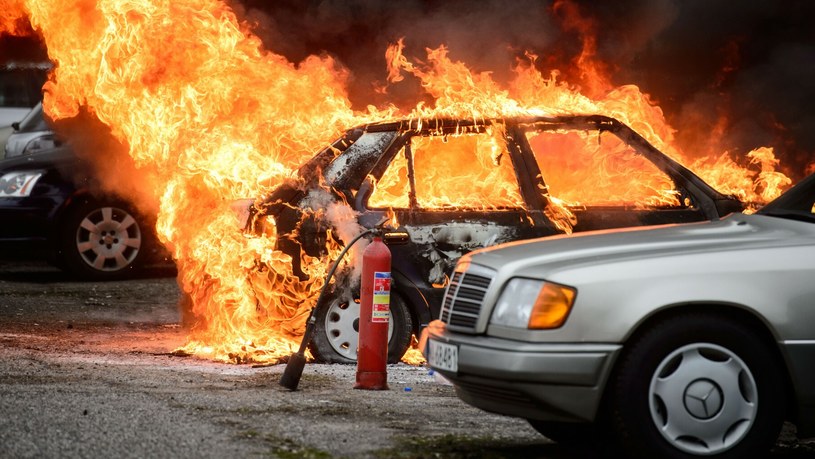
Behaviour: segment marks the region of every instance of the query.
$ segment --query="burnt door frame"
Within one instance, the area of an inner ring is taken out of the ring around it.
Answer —
[[[408,169],[408,208],[376,208],[367,206],[374,186],[369,178],[364,179],[355,198],[355,207],[360,213],[359,222],[368,228],[383,218],[392,209],[402,229],[413,230],[410,242],[403,246],[392,246],[394,270],[400,272],[413,287],[419,290],[430,308],[432,317],[438,316],[443,290],[427,276],[441,265],[445,274],[449,275],[459,256],[480,247],[461,245],[455,247],[444,241],[428,242],[416,236],[416,227],[430,228],[423,235],[430,237],[443,233],[457,225],[456,231],[467,233],[466,227],[470,225],[476,228],[483,223],[486,228],[496,232],[507,231],[507,238],[496,237],[495,242],[533,238],[540,235],[557,233],[541,211],[539,194],[534,193],[534,178],[528,175],[529,166],[510,134],[511,125],[507,124],[504,138],[516,181],[524,206],[513,209],[429,209],[420,207],[416,194],[416,174],[411,141],[415,136],[424,137],[463,133],[450,128],[434,129],[411,129],[402,131],[373,167],[370,174],[374,180],[379,180],[397,155],[404,151]],[[479,125],[463,135],[484,135],[487,125]],[[458,256],[450,257],[454,253],[459,251]],[[441,260],[432,258],[440,256]]]
[[[535,153],[526,137],[526,132],[537,132],[561,130],[567,130],[591,132],[610,132],[657,168],[669,178],[673,184],[674,189],[691,197],[693,206],[672,208],[638,208],[630,206],[569,206],[568,209],[575,215],[577,222],[573,229],[574,232],[625,227],[645,226],[672,223],[700,221],[719,218],[713,198],[698,183],[704,183],[698,177],[683,166],[657,149],[625,125],[609,118],[593,116],[551,120],[527,121],[523,126],[516,126],[515,140],[519,146],[519,151],[537,174],[539,179],[535,185],[548,192],[545,178],[546,172],[541,170],[535,157]],[[548,204],[547,193],[541,192],[541,199]]]

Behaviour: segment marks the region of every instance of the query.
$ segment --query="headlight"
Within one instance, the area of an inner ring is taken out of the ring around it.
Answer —
[[[43,174],[40,172],[23,171],[21,172],[15,172],[4,174],[0,179],[0,197],[26,197],[30,195],[36,183]]]
[[[29,155],[34,154],[40,151],[53,148],[59,145],[59,143],[56,138],[53,134],[46,134],[35,138],[29,141],[24,148],[21,155]]]
[[[502,325],[519,328],[540,329],[550,329],[559,327],[564,323],[573,305],[577,290],[573,288],[549,282],[529,279],[515,278],[507,283],[498,300],[491,319],[492,324]]]

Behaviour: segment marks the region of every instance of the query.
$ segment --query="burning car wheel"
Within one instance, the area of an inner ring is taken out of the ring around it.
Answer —
[[[359,320],[360,306],[357,292],[352,302],[342,298],[335,298],[325,307],[317,311],[317,319],[315,336],[311,344],[311,349],[317,360],[330,363],[355,363],[357,358],[357,346],[359,334]],[[410,313],[401,298],[396,294],[391,294],[390,317],[388,332],[388,363],[397,363],[407,350],[411,342],[412,330],[412,321]]]
[[[721,316],[687,315],[664,321],[651,328],[634,343],[621,362],[612,393],[612,424],[626,448],[634,455],[645,457],[747,457],[751,451],[766,450],[777,437],[783,420],[784,388],[776,358],[756,333],[744,325]]]
[[[109,204],[100,204],[89,201],[71,211],[64,221],[58,240],[58,247],[61,264],[70,272],[82,278],[97,280],[104,280],[118,278],[140,261],[144,253],[145,241],[142,230],[134,213],[121,203]]]

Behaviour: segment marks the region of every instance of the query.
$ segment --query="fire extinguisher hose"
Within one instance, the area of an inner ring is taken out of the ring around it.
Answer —
[[[313,338],[316,322],[316,311],[322,304],[325,298],[328,286],[340,262],[349,249],[358,241],[366,235],[379,231],[378,226],[364,231],[352,239],[345,247],[333,263],[329,270],[316,302],[310,311],[302,341],[297,352],[291,355],[279,383],[282,386],[293,391],[297,389],[306,362],[305,351]]]

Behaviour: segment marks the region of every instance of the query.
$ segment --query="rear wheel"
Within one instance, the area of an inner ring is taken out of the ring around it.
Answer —
[[[782,371],[773,352],[750,327],[721,315],[698,315],[681,316],[659,322],[632,343],[622,358],[611,387],[611,425],[629,455],[641,457],[689,458],[696,457],[732,458],[750,457],[766,452],[777,438],[783,421],[784,393]]]
[[[136,214],[125,204],[120,202],[102,203],[89,200],[70,210],[63,222],[57,239],[58,261],[65,270],[78,277],[90,280],[106,280],[120,278],[130,273],[132,268],[139,263],[144,256],[146,243],[145,233]]]
[[[330,363],[355,363],[357,359],[357,349],[359,333],[360,304],[357,292],[353,300],[337,297],[333,297],[327,302],[326,306],[317,311],[315,334],[310,347],[317,360]],[[388,335],[388,363],[398,363],[411,344],[412,330],[412,320],[409,310],[398,294],[393,293],[390,298],[390,315]]]

